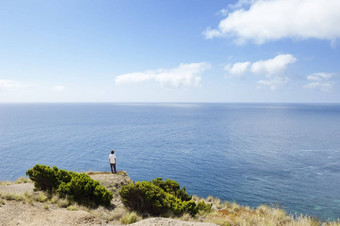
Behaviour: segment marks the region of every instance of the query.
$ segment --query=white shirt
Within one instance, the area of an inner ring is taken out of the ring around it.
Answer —
[[[116,155],[114,154],[110,154],[109,156],[109,160],[111,164],[115,164],[116,162]]]

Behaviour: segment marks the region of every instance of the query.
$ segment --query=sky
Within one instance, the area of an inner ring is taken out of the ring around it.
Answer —
[[[340,103],[340,0],[216,0],[212,1],[200,0],[97,0],[34,0],[28,1],[10,0],[0,0],[0,103],[59,102],[194,102],[299,103]]]

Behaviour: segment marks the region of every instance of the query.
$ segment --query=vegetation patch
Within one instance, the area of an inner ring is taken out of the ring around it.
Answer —
[[[39,190],[48,191],[49,193],[56,192],[59,196],[64,197],[76,202],[89,205],[110,205],[113,194],[109,191],[97,181],[95,181],[85,173],[77,173],[70,171],[59,169],[55,166],[52,168],[48,166],[36,164],[33,168],[28,170],[26,173],[29,177],[34,183],[35,188]]]
[[[119,193],[122,199],[124,205],[130,209],[136,211],[141,214],[148,214],[154,216],[166,216],[173,215],[177,216],[185,213],[189,213],[193,216],[197,214],[200,210],[205,211],[210,211],[211,205],[205,203],[202,201],[198,206],[194,200],[192,200],[192,196],[187,194],[185,187],[181,189],[179,184],[176,181],[168,179],[164,181],[160,178],[156,178],[155,180],[138,182],[135,184],[132,183],[128,185],[123,186]]]
[[[138,213],[134,212],[130,212],[132,213],[128,213],[121,218],[121,223],[126,224],[131,224],[136,222],[142,219],[141,218],[141,217],[136,214]]]

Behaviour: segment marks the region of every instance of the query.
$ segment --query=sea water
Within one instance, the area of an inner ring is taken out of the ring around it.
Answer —
[[[189,193],[204,197],[211,195],[222,199],[253,207],[263,204],[278,205],[293,214],[306,214],[316,216],[325,220],[340,218],[340,105],[336,104],[199,104],[195,103],[167,104],[77,104],[0,104],[0,180],[12,180],[25,175],[25,171],[38,163],[75,171],[110,171],[108,156],[111,149],[115,150],[118,170],[125,170],[134,181],[149,180],[159,177],[173,179],[184,185]]]

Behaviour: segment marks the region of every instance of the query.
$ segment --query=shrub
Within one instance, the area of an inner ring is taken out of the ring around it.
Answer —
[[[99,182],[95,181],[86,174],[82,173],[83,174],[74,174],[70,182],[66,183],[62,182],[59,186],[57,190],[61,197],[67,197],[72,200],[82,203],[87,204],[91,204],[93,202],[98,205],[100,204],[109,205],[113,196],[111,192],[110,192],[104,187],[99,184]]]
[[[146,213],[154,216],[165,215],[169,214],[180,215],[184,213],[189,213],[193,216],[196,215],[199,210],[206,208],[211,207],[201,203],[198,207],[195,202],[195,201],[191,199],[191,195],[187,194],[184,187],[181,190],[179,185],[176,181],[170,180],[163,181],[161,178],[157,178],[152,181],[146,181],[138,182],[135,184],[130,184],[122,187],[119,193],[125,206],[140,213]]]
[[[30,176],[29,177],[34,183],[35,188],[47,191],[52,192],[52,190],[58,188],[60,181],[58,181],[56,175],[59,170],[58,168],[54,166],[53,168],[52,168],[48,166],[36,164],[33,168],[26,171],[26,175]]]
[[[26,173],[29,177],[34,183],[36,189],[44,190],[50,192],[56,192],[62,197],[66,197],[74,201],[81,203],[101,205],[109,205],[113,196],[111,192],[87,175],[83,173],[77,173],[70,171],[60,170],[55,166],[52,168],[48,166],[36,164],[33,168],[28,170]]]
[[[165,192],[169,193],[182,200],[183,201],[188,201],[192,199],[192,195],[188,195],[186,192],[186,189],[184,185],[182,189],[180,189],[179,183],[173,180],[167,179],[165,180],[167,181],[163,181],[162,178],[157,178],[151,182],[153,183],[153,184],[159,187],[165,191]]]
[[[211,211],[212,205],[213,204],[207,204],[202,200],[203,201],[198,201],[200,202],[196,203],[197,209],[198,211],[202,211],[204,213],[209,213]]]

